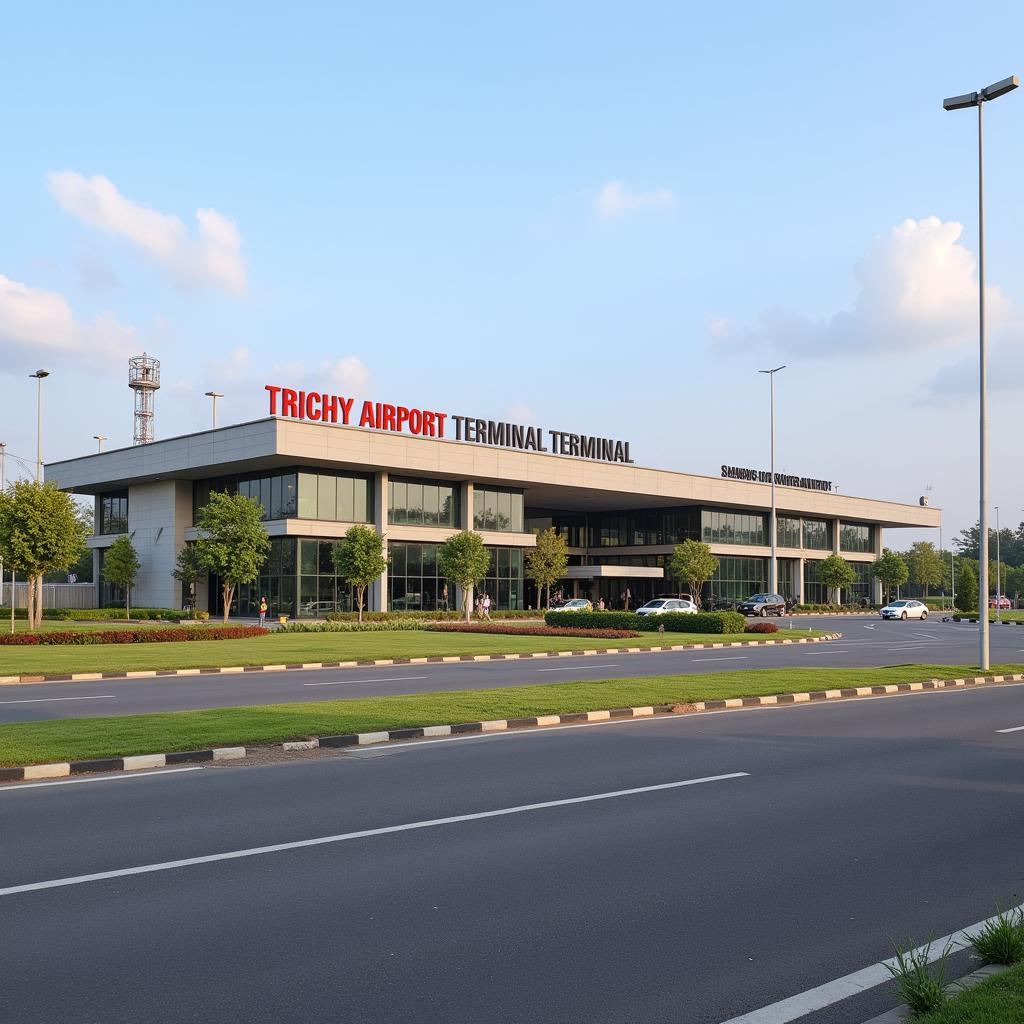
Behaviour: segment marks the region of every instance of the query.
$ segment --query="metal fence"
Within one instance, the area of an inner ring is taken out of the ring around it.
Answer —
[[[93,583],[77,583],[73,584],[43,584],[43,608],[89,609],[97,607],[97,589]],[[27,607],[28,583],[19,582],[14,585],[15,607],[22,608]],[[12,584],[8,582],[0,586],[0,606],[10,608]]]

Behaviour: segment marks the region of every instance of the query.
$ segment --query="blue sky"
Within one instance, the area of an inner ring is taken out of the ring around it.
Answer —
[[[629,439],[638,463],[714,474],[720,464],[765,465],[767,388],[756,368],[787,363],[778,380],[778,466],[788,472],[836,480],[841,491],[913,502],[931,484],[933,502],[947,509],[946,537],[976,518],[976,169],[973,113],[945,114],[940,99],[1023,71],[1024,7],[999,3],[966,20],[954,4],[762,5],[599,4],[433,5],[41,5],[6,13],[0,55],[6,143],[0,177],[0,383],[5,397],[0,436],[16,456],[34,455],[34,385],[24,374],[48,367],[45,457],[51,461],[93,449],[92,434],[131,443],[126,355],[147,350],[162,359],[164,386],[157,398],[157,437],[208,425],[207,389],[223,390],[222,423],[265,415],[264,383],[271,382]],[[1018,170],[1024,162],[1024,89],[988,107],[988,270],[992,296],[992,499],[1014,523],[1024,502],[1019,436],[1024,395],[1024,215]]]

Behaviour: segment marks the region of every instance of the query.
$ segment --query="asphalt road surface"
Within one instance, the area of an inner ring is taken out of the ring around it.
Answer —
[[[594,725],[410,744],[261,767],[223,766],[0,787],[0,1016],[18,1024],[358,1021],[362,1024],[445,1021],[454,1024],[718,1024],[874,963],[891,953],[890,936],[921,942],[979,921],[1024,893],[1024,728],[1024,703],[1024,685]],[[815,1013],[806,1024],[858,1023],[898,1001],[887,985]]]
[[[948,622],[887,622],[871,617],[796,618],[795,622],[845,634],[842,640],[820,644],[625,655],[589,656],[558,663],[537,660],[436,665],[413,665],[214,676],[0,686],[0,722],[24,721],[286,702],[309,702],[343,698],[462,689],[479,689],[574,680],[799,666],[861,667],[911,663],[977,664],[977,626]],[[1024,662],[1024,626],[993,626],[991,633],[991,663]]]

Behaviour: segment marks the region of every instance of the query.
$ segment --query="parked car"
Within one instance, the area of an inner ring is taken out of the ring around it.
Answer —
[[[593,611],[592,603],[588,599],[577,598],[566,601],[551,610],[564,611]]]
[[[655,615],[669,613],[696,614],[698,610],[696,606],[691,600],[679,598],[657,598],[636,609],[637,615]]]
[[[926,605],[919,601],[913,600],[897,600],[889,603],[881,609],[880,614],[883,619],[916,619],[925,620],[928,616],[928,610]]]
[[[989,606],[992,610],[998,608],[1003,610],[1012,609],[1012,602],[1005,595],[998,598],[991,598],[989,602]]]
[[[762,593],[753,595],[738,605],[737,609],[741,614],[765,617],[772,614],[782,617],[786,610],[786,601],[783,595]]]

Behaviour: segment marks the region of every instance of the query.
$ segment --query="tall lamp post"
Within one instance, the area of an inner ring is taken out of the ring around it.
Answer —
[[[107,439],[106,435],[98,434],[100,435],[94,435],[93,439],[97,441],[98,445],[97,450],[98,452],[102,452],[103,448],[102,449],[103,442]]]
[[[771,552],[769,570],[769,591],[773,594],[778,593],[777,553],[777,529],[775,475],[775,450],[774,375],[787,367],[783,365],[772,369],[757,371],[770,377],[770,465],[771,493],[770,534]]]
[[[205,393],[206,397],[210,397],[212,401],[212,425],[215,430],[217,426],[217,399],[224,397],[223,393],[217,392],[212,390]]]
[[[979,604],[984,600],[984,614],[979,614],[979,667],[983,672],[990,668],[989,651],[990,630],[987,612],[989,579],[988,566],[988,470],[987,365],[985,309],[984,202],[983,106],[985,102],[998,98],[1017,88],[1020,84],[1018,76],[1012,76],[974,92],[945,99],[942,105],[947,111],[978,107],[978,196],[979,218],[978,240],[979,252],[979,507]]]
[[[28,376],[37,379],[37,448],[36,471],[36,479],[37,483],[41,481],[42,473],[42,382],[46,377],[50,375],[48,370],[40,369]]]

